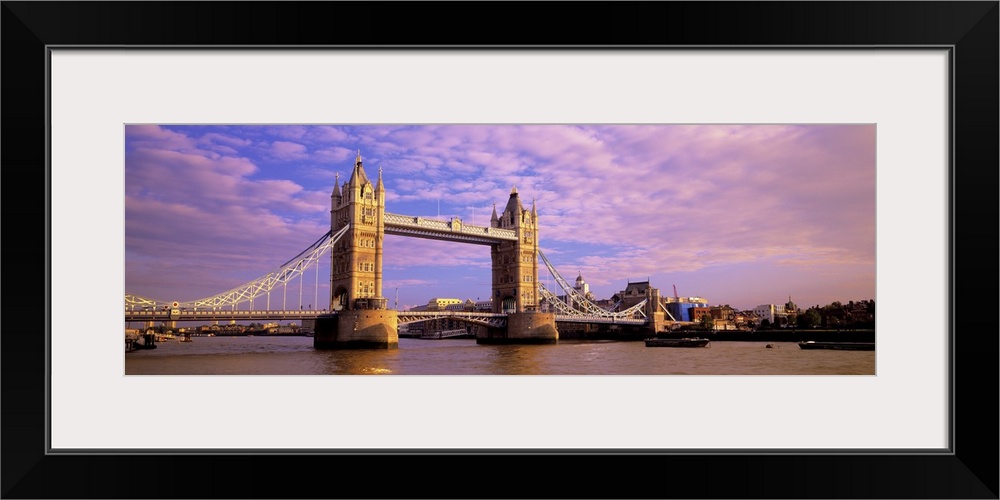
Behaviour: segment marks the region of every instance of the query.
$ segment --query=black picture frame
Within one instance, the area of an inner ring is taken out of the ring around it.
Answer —
[[[3,2],[2,9],[3,128],[4,210],[8,237],[1,248],[9,269],[33,270],[34,276],[9,275],[4,297],[7,327],[2,336],[2,493],[4,498],[305,498],[313,497],[444,498],[998,498],[997,312],[998,198],[998,39],[999,2],[674,2],[558,3],[545,10],[537,3],[237,2]],[[952,145],[952,318],[952,453],[936,454],[644,454],[446,453],[333,455],[311,454],[168,454],[146,453],[80,455],[47,453],[47,356],[49,255],[53,237],[48,228],[47,47],[54,46],[414,46],[586,46],[608,48],[635,46],[847,47],[950,46],[953,78]],[[44,302],[45,328],[38,321]]]

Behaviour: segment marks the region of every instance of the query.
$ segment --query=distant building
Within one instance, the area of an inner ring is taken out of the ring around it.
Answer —
[[[572,290],[586,299],[592,302],[596,302],[594,298],[594,294],[589,290],[589,286],[584,279],[579,273]],[[556,298],[569,306],[579,310],[583,310],[582,306],[578,305],[570,294],[564,295],[557,295]]]
[[[875,321],[875,305],[874,300],[863,300],[861,301],[850,301],[846,304],[835,302],[826,306],[822,307],[817,306],[811,309],[815,310],[821,315],[822,319],[823,325],[829,327],[839,327],[843,326],[864,327],[869,328],[874,327]]]
[[[798,309],[795,303],[791,301],[791,296],[784,306],[786,317],[788,324],[795,324],[797,317],[798,313]]]
[[[757,327],[760,323],[760,319],[750,310],[743,311],[734,311],[733,321],[736,329],[743,330],[751,330]]]
[[[587,299],[593,301],[594,297],[593,293],[589,289],[589,284],[587,284],[581,274],[578,273],[578,277],[576,279],[574,289],[576,292],[583,296]]]
[[[433,298],[428,301],[426,310],[431,311],[436,311],[449,310],[449,306],[463,303],[460,299],[454,298]]]
[[[712,318],[711,308],[707,307],[695,307],[690,309],[692,319],[689,321],[701,322],[703,317]]]
[[[475,304],[470,298],[464,302],[452,303],[445,306],[445,310],[452,311],[473,311],[475,308]]]
[[[696,308],[708,308],[708,300],[701,297],[664,297],[664,307],[676,321],[692,322],[698,320],[692,311]]]
[[[609,299],[600,299],[598,300],[594,300],[594,303],[599,307],[606,310],[611,310],[615,306],[616,302]]]
[[[875,305],[874,300],[865,300],[857,302],[851,301],[846,305],[844,307],[847,317],[851,323],[874,323],[875,319]]]
[[[409,311],[438,311],[449,310],[449,306],[457,304],[462,304],[462,300],[455,298],[431,298],[426,305],[415,306],[409,309]]]
[[[620,303],[619,310],[627,309],[641,302],[647,298],[647,291],[650,287],[649,281],[633,282],[629,281],[625,289],[612,296],[611,300],[615,303]]]
[[[779,305],[773,304],[769,304],[759,305],[752,310],[758,321],[758,324],[762,324],[765,319],[772,325],[776,325],[789,324],[790,321],[794,321],[797,313],[797,309],[794,303],[793,304],[790,299],[788,303]]]

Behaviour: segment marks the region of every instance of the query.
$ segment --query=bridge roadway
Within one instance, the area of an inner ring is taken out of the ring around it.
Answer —
[[[312,319],[323,314],[330,314],[325,310],[259,310],[255,311],[243,310],[174,310],[161,310],[125,311],[125,321],[225,321],[296,320]],[[507,315],[502,313],[455,311],[399,311],[398,316],[399,324],[438,319],[454,318],[473,323],[496,327],[506,326]],[[555,322],[602,324],[639,325],[646,324],[646,319],[630,319],[585,315],[555,315]]]
[[[507,315],[502,313],[475,312],[469,311],[401,311],[397,313],[398,323],[403,324],[438,319],[458,319],[471,323],[494,327],[506,327]]]

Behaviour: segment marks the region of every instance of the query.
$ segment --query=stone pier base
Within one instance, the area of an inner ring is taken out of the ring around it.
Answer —
[[[659,333],[664,332],[668,330],[668,324],[665,313],[661,311],[657,311],[647,315],[647,322],[650,335],[655,337]]]
[[[555,317],[554,313],[530,312],[508,314],[506,328],[480,328],[476,337],[477,344],[553,344],[558,342],[559,335],[555,322]]]
[[[314,332],[314,349],[398,349],[398,322],[397,311],[384,309],[345,310],[335,314],[317,317]]]

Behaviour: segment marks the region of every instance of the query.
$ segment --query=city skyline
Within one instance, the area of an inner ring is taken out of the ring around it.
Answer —
[[[442,219],[461,218],[465,224],[487,225],[495,203],[500,212],[514,186],[525,204],[536,202],[540,221],[539,246],[569,283],[582,273],[597,298],[608,298],[632,281],[648,280],[664,295],[697,296],[741,309],[793,299],[802,308],[838,301],[875,299],[875,125],[303,125],[216,126],[126,125],[125,130],[125,291],[151,299],[187,301],[214,295],[264,275],[298,254],[329,230],[330,195],[338,174],[344,184],[359,150],[369,177],[383,170],[388,212]],[[491,292],[489,247],[386,236],[383,294],[401,309],[425,304],[433,297],[486,300]],[[317,277],[306,272],[303,304],[325,309],[329,294],[328,260]],[[552,289],[552,281],[541,265],[541,282]]]

